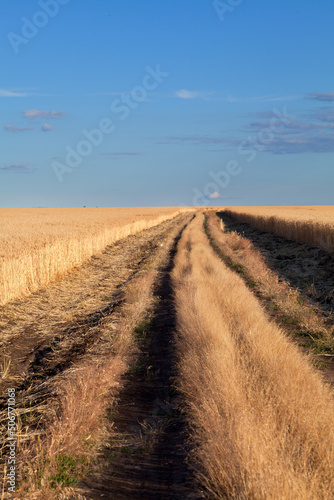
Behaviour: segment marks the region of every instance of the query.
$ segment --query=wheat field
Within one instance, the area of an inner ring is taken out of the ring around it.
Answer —
[[[138,208],[54,208],[0,209],[0,306],[12,300],[20,298],[33,292],[62,276],[72,268],[81,264],[95,254],[101,251],[107,246],[125,237],[154,226],[183,212],[191,209],[171,207],[144,207]]]
[[[317,246],[329,253],[334,253],[334,206],[290,206],[283,207],[263,206],[261,207],[234,207],[226,208],[225,212],[240,221],[248,223],[258,229],[264,231],[270,232],[283,237],[313,246]]]

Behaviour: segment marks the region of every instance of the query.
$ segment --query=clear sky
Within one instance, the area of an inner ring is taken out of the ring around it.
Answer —
[[[55,206],[269,205],[333,204],[334,180],[334,4],[333,0],[75,0],[2,0],[0,21],[0,105],[1,111],[0,207]]]

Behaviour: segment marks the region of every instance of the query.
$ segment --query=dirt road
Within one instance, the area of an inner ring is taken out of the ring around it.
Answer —
[[[103,471],[99,466],[80,486],[78,491],[85,498],[177,498],[203,498],[196,490],[192,472],[187,463],[187,431],[179,408],[180,396],[173,388],[175,369],[173,353],[173,339],[175,321],[169,276],[177,241],[189,216],[182,216],[120,241],[62,279],[25,299],[2,307],[0,313],[2,365],[10,367],[1,381],[1,393],[5,394],[7,386],[16,386],[18,416],[25,419],[27,412],[33,415],[32,427],[40,430],[53,412],[57,412],[58,402],[55,396],[59,379],[84,359],[100,358],[110,346],[102,327],[104,321],[116,321],[122,310],[126,288],[134,278],[144,272],[153,255],[159,253],[172,238],[173,242],[161,272],[161,278],[154,288],[156,306],[149,325],[145,326],[145,332],[138,332],[138,354],[118,396],[117,410],[113,418],[117,440],[102,451]],[[5,438],[6,398],[0,398],[3,438]]]
[[[187,430],[184,419],[181,413],[182,399],[173,386],[173,381],[176,374],[174,348],[174,338],[176,323],[170,275],[177,244],[182,231],[181,230],[173,245],[167,262],[162,270],[160,279],[155,288],[154,293],[157,300],[153,316],[148,324],[138,331],[140,351],[136,364],[126,378],[124,387],[119,396],[119,402],[113,419],[117,436],[104,451],[104,459],[109,463],[100,475],[87,478],[84,482],[87,487],[81,490],[85,497],[91,499],[105,498],[122,499],[173,499],[180,500],[205,498],[194,481],[192,470],[187,463],[187,455],[190,451],[187,442]]]

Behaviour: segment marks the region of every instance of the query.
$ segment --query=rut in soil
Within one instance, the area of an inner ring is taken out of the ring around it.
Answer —
[[[98,476],[88,478],[85,483],[84,494],[86,498],[95,499],[103,497],[117,499],[174,499],[178,500],[204,498],[194,480],[193,470],[186,461],[189,453],[188,434],[184,418],[180,411],[182,400],[181,395],[174,389],[174,378],[176,374],[174,346],[174,337],[176,322],[170,273],[173,267],[173,260],[181,233],[175,241],[171,251],[169,261],[161,273],[160,279],[154,290],[157,302],[154,314],[144,332],[140,332],[140,354],[130,374],[127,375],[123,389],[120,394],[116,410],[112,418],[117,436],[104,452],[104,457],[110,465]]]

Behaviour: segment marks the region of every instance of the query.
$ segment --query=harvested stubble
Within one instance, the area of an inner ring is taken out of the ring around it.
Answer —
[[[95,254],[101,251],[107,246],[129,235],[154,226],[179,214],[189,210],[172,207],[151,208],[60,208],[14,209],[0,209],[0,305],[21,297],[33,292],[60,277],[74,267],[81,264]]]
[[[329,499],[334,497],[334,404],[332,393],[295,345],[289,342],[280,329],[268,320],[257,300],[246,287],[241,278],[227,268],[211,248],[202,228],[203,218],[199,215],[185,231],[181,240],[173,274],[179,330],[178,343],[179,371],[178,384],[185,396],[189,422],[192,428],[197,457],[202,469],[201,479],[217,498],[257,499]]]
[[[275,207],[234,207],[231,209],[226,209],[225,212],[240,221],[247,223],[260,230],[273,233],[283,237],[313,246],[317,246],[329,253],[334,254],[334,206]]]

